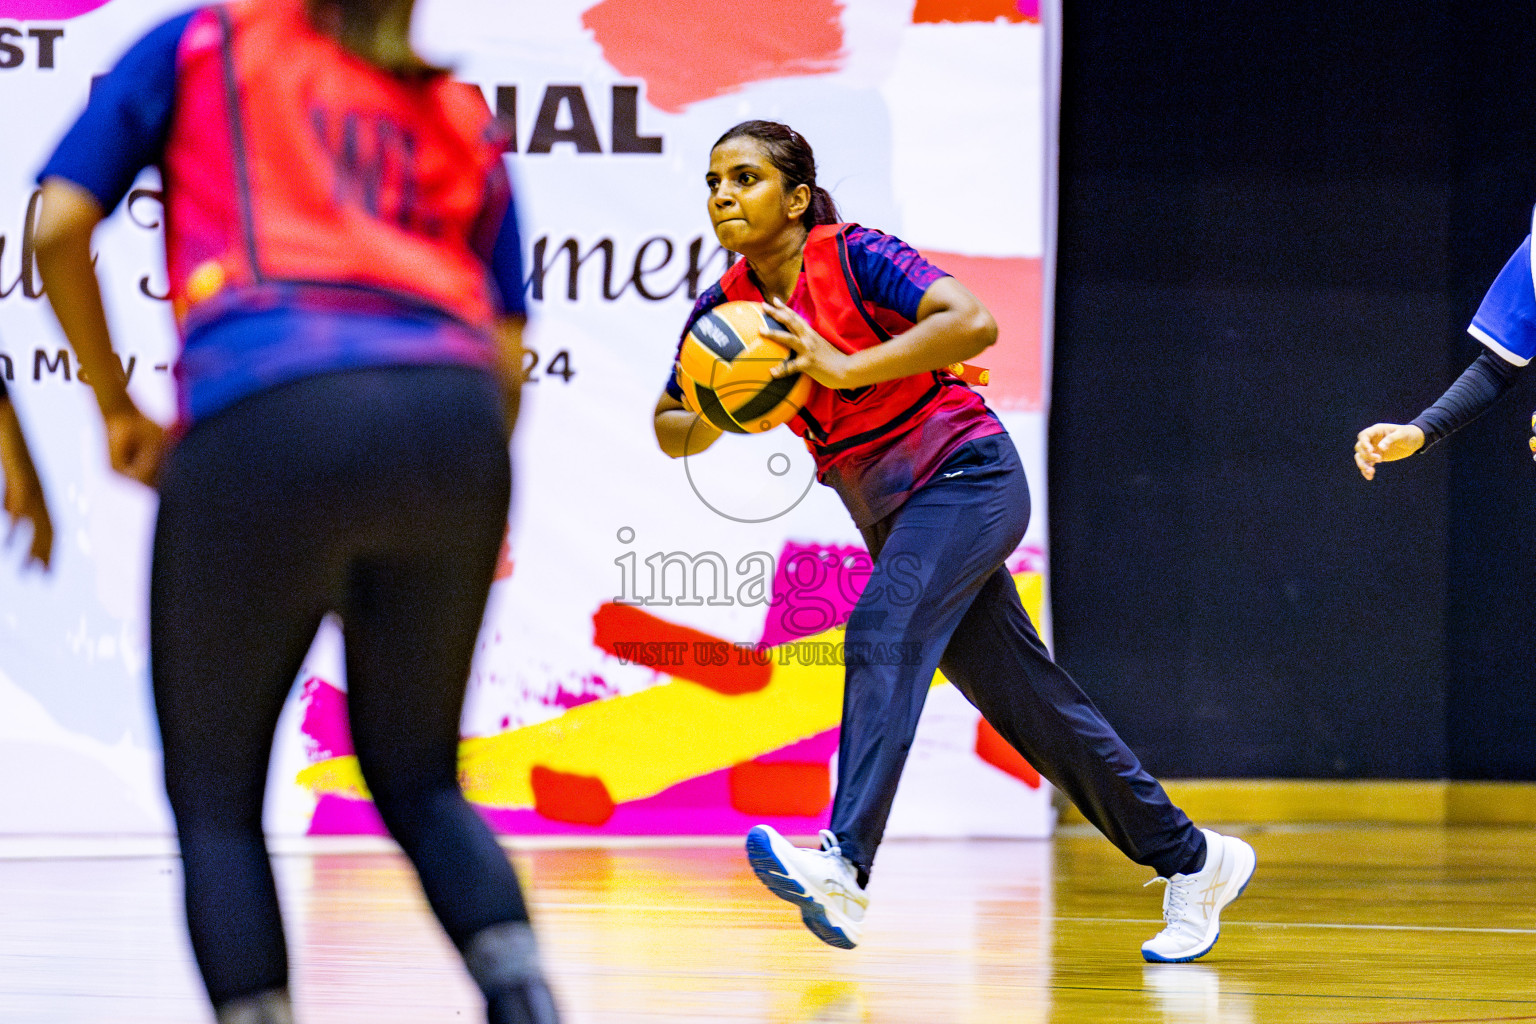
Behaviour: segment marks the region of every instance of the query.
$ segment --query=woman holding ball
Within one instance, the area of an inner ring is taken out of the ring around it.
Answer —
[[[816,382],[803,410],[789,422],[815,458],[819,480],[837,490],[863,536],[875,564],[847,625],[845,690],[835,802],[819,849],[796,848],[767,825],[750,830],[746,848],[754,871],[771,891],[800,908],[806,926],[828,944],[851,949],[861,938],[868,878],[931,680],[940,668],[993,726],[1134,862],[1152,867],[1167,884],[1164,929],[1141,947],[1147,961],[1189,961],[1207,954],[1219,935],[1219,911],[1239,895],[1254,871],[1254,853],[1244,841],[1196,828],[1141,766],[1086,695],[1053,661],[1025,612],[1005,563],[1024,535],[1030,512],[1029,486],[1011,439],[978,394],[944,368],[982,353],[997,337],[997,324],[972,293],[898,239],[839,219],[832,197],[817,185],[813,150],[798,132],[775,122],[748,121],[731,128],[714,144],[706,177],[709,216],[722,246],[744,257],[699,298],[683,334],[710,308],[730,300],[760,301],[789,330],[771,333],[795,354],[776,374],[805,373]],[[674,459],[704,450],[721,432],[684,406],[675,372],[655,410],[655,432],[661,449]],[[893,567],[922,581],[917,601],[898,600],[904,589],[885,585]],[[911,663],[883,664],[858,652],[901,649],[905,643],[921,652]]]

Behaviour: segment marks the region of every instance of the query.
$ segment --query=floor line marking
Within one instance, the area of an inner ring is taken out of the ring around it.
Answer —
[[[1510,1016],[1475,1018],[1435,1019],[1403,1021],[1375,1022],[1375,1024],[1490,1024],[1494,1022],[1525,1021],[1536,1020],[1536,1016],[1525,1015],[1527,1016]]]
[[[1452,926],[1287,922],[1223,921],[1223,927],[1279,928],[1453,933],[1523,935],[1536,936],[1536,928],[1499,928]],[[677,912],[680,905],[574,902],[534,897],[528,901],[537,907],[553,910],[621,911],[664,914]],[[1050,917],[1047,922],[1128,925],[1156,925],[1159,921],[1148,919],[1104,918],[1092,917]],[[753,913],[761,908],[755,902],[736,905],[688,908],[688,913],[719,914]]]
[[[1333,992],[1303,993],[1262,991],[1258,990],[1229,988],[1221,986],[1218,994],[1222,996],[1237,995],[1256,998],[1281,999],[1384,1001],[1427,1003],[1478,1003],[1522,1005],[1536,1005],[1535,999],[1462,996],[1440,996],[1420,994],[1337,993]],[[1015,986],[1052,991],[1093,991],[1136,993],[1149,993],[1145,987],[1096,986],[1048,984],[1032,986]],[[1536,1016],[1514,1016],[1509,1017],[1475,1018],[1437,1020],[1371,1022],[1371,1024],[1482,1024],[1486,1021],[1536,1020]]]
[[[1283,922],[1245,921],[1225,920],[1222,927],[1287,928],[1316,929],[1490,934],[1536,935],[1536,928],[1505,928],[1458,926],[1406,925],[1358,923]],[[1148,919],[1135,919],[1080,917],[1055,917],[1050,920],[1067,923],[1154,924],[1158,922]]]

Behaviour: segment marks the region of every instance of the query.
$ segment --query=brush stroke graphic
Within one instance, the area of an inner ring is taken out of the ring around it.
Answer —
[[[917,0],[912,17],[913,24],[936,23],[959,23],[976,22],[989,23],[1000,21],[1012,23],[1039,22],[1039,0]]]
[[[22,21],[37,20],[68,20],[93,11],[105,5],[109,0],[0,0],[0,18]]]
[[[770,666],[753,658],[745,658],[709,634],[669,622],[639,608],[609,603],[601,606],[593,617],[595,646],[617,658],[656,669],[667,668],[674,677],[691,681],[726,696],[758,692],[770,683]],[[725,655],[725,664],[719,664],[719,655]]]
[[[1042,264],[1039,258],[1011,257],[984,257],[923,250],[923,257],[964,283],[993,315],[999,326],[998,342],[975,361],[990,370],[989,384],[982,392],[990,406],[1003,411],[1044,411],[1044,397],[1042,315]]]
[[[624,76],[645,79],[648,103],[665,112],[678,113],[693,103],[735,91],[752,82],[837,71],[845,54],[840,4],[832,0],[780,0],[772,4],[739,4],[726,9],[702,8],[691,0],[605,0],[584,12],[581,24],[593,33],[608,63]]]
[[[467,796],[499,831],[549,833],[588,832],[597,827],[612,834],[718,834],[739,831],[761,821],[785,823],[799,834],[820,827],[831,794],[827,763],[834,748],[841,714],[843,667],[793,655],[843,643],[843,628],[835,627],[810,636],[793,636],[780,621],[780,643],[767,647],[767,682],[753,689],[707,686],[678,674],[644,691],[582,703],[556,718],[490,736],[466,738],[460,746],[460,781]],[[297,778],[319,798],[310,832],[377,832],[380,827],[353,755],[319,758]],[[1029,785],[1033,770],[994,735],[979,730],[976,748],[979,757]],[[784,566],[796,552],[844,565],[865,552],[845,547],[790,544],[779,561]],[[1027,610],[1038,616],[1044,593],[1040,574],[1024,571],[1014,577]],[[651,618],[671,630],[685,629],[635,609],[607,604],[594,615],[595,627],[617,613],[632,623]],[[834,582],[823,593],[844,619],[858,593]],[[315,740],[315,750],[340,748],[333,721]],[[695,674],[710,665],[673,666]],[[787,599],[788,592],[775,585],[775,600]]]
[[[1017,778],[1032,789],[1039,789],[1041,776],[1026,759],[1010,746],[989,722],[982,718],[977,720],[977,730],[974,751],[980,759],[998,769]]]

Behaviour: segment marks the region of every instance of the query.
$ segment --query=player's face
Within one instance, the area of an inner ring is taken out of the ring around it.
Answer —
[[[782,173],[773,166],[762,146],[756,139],[737,137],[723,142],[712,151],[706,182],[709,189],[708,209],[714,229],[722,246],[737,253],[746,254],[771,248],[783,240],[785,232],[796,227],[805,208],[804,197],[796,193],[809,193],[804,186],[786,194]]]

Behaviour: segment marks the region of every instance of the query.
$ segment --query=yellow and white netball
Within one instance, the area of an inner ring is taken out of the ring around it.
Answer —
[[[734,301],[714,307],[698,319],[685,338],[679,354],[677,378],[685,405],[720,430],[737,433],[759,433],[783,424],[799,411],[810,393],[812,380],[800,372],[775,379],[770,370],[792,358],[793,353],[781,344],[762,335],[768,330],[786,330],[785,326],[768,314],[760,302]]]

